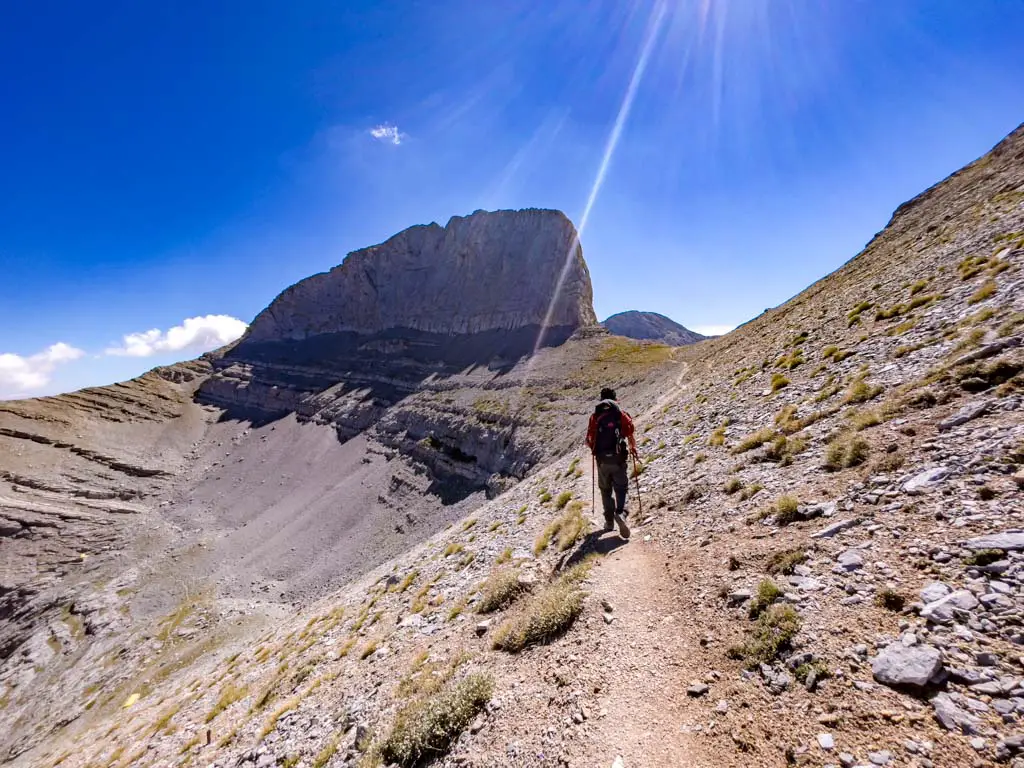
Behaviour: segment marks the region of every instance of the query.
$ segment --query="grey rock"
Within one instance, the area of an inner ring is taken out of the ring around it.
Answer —
[[[696,683],[687,688],[687,694],[691,697],[701,697],[707,694],[709,690],[709,686],[701,683]]]
[[[882,766],[888,764],[892,759],[892,755],[887,749],[874,752],[868,753],[868,760],[874,765]]]
[[[849,519],[841,520],[834,523],[811,535],[811,537],[816,539],[833,537],[842,532],[858,525],[862,522],[862,518],[851,518]]]
[[[1006,350],[1020,346],[1022,341],[1022,337],[1016,336],[1014,337],[1008,337],[983,346],[964,355],[953,361],[953,365],[957,366],[966,364],[991,357]]]
[[[739,605],[745,602],[751,598],[752,594],[750,589],[743,588],[735,590],[729,593],[728,600],[731,605]]]
[[[831,750],[835,747],[833,735],[829,733],[822,733],[817,735],[817,740],[820,747],[824,750]]]
[[[920,645],[909,647],[899,642],[893,642],[871,661],[874,679],[886,685],[924,687],[942,670],[942,660],[941,653],[933,647]]]
[[[381,244],[352,252],[339,267],[303,280],[282,292],[252,323],[242,343],[285,341],[339,333],[374,334],[397,328],[444,334],[468,334],[543,325],[572,328],[597,324],[592,307],[592,288],[575,229],[567,217],[559,211],[530,209],[518,211],[477,212],[467,217],[452,217],[444,228],[436,224],[409,227]],[[566,258],[570,259],[566,278],[559,280]]]
[[[958,706],[948,693],[940,693],[931,700],[936,719],[945,728],[950,731],[968,734],[976,733],[979,721],[975,716]]]
[[[914,495],[923,493],[936,487],[944,481],[950,474],[950,470],[947,467],[941,466],[925,470],[919,473],[903,484],[903,490],[909,494]]]
[[[949,430],[973,420],[987,413],[990,409],[991,405],[990,401],[970,404],[963,408],[954,415],[948,419],[939,423],[937,428],[940,432]]]
[[[952,590],[949,586],[941,582],[931,582],[922,589],[920,593],[921,601],[926,605],[937,601],[951,594]]]
[[[960,544],[965,548],[973,550],[995,549],[999,550],[1012,551],[1024,550],[1024,532],[1014,531],[985,535],[969,539]]]
[[[837,557],[837,561],[841,570],[849,572],[861,568],[864,562],[863,557],[857,550],[848,550]]]
[[[688,329],[667,317],[653,312],[643,312],[632,310],[610,316],[600,324],[614,334],[640,340],[651,340],[675,346],[681,346],[695,343],[708,337]]]
[[[966,590],[958,590],[935,602],[927,605],[921,611],[920,616],[932,622],[942,624],[948,624],[952,622],[958,612],[968,612],[974,610],[979,604],[978,599],[970,592]]]

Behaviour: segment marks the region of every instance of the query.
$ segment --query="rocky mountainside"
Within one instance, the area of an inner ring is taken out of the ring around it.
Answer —
[[[487,380],[478,409],[496,416],[525,396],[541,422],[552,405],[577,410],[579,422],[547,422],[551,436],[573,441],[586,410],[582,396],[595,381],[620,377],[620,398],[636,419],[643,460],[630,501],[631,541],[594,530],[592,473],[583,452],[540,459],[521,481],[460,518],[406,542],[405,550],[328,594],[256,622],[248,605],[195,587],[162,614],[144,613],[139,597],[129,603],[123,630],[105,637],[90,666],[72,665],[85,646],[57,615],[36,642],[29,667],[3,681],[0,726],[18,766],[418,766],[918,766],[1024,766],[1024,502],[1024,399],[1024,126],[983,157],[898,209],[887,227],[841,269],[726,336],[678,349],[583,333]],[[275,421],[238,422],[229,409],[190,467],[197,476],[249,483],[212,487],[195,514],[248,492],[261,478],[270,487],[287,486],[302,460],[315,467],[328,446],[306,440],[336,430],[328,414],[294,412]],[[413,394],[447,414],[466,412],[461,389],[433,389],[433,377]],[[179,574],[216,546],[216,535],[173,550]],[[268,524],[245,541],[269,559],[289,553],[275,544]],[[271,451],[251,472],[250,440]],[[43,722],[55,731],[38,745],[26,736]],[[74,708],[55,723],[56,689]],[[341,448],[381,439],[372,431],[348,438]],[[48,686],[21,683],[32,672]],[[446,453],[442,439],[421,447]],[[182,510],[172,492],[166,509]],[[247,518],[244,500],[232,514]]]
[[[665,316],[657,313],[631,310],[612,315],[600,324],[613,334],[639,340],[649,340],[676,346],[682,346],[700,341],[707,337],[688,329]]]
[[[289,289],[255,320],[248,335],[230,348],[120,384],[56,397],[0,403],[0,534],[3,543],[0,609],[0,755],[21,755],[54,728],[84,716],[99,702],[95,694],[167,675],[214,642],[225,642],[351,581],[452,523],[577,442],[596,394],[604,383],[632,388],[649,404],[671,368],[671,349],[613,338],[595,324],[587,272],[571,222],[555,211],[523,211],[455,217],[447,227],[415,227],[382,245],[352,254],[341,267]],[[204,606],[202,627],[178,628],[175,614],[194,600]],[[423,289],[429,271],[431,300],[399,302],[395,290]],[[460,316],[452,314],[451,294],[462,295]],[[565,290],[554,300],[560,277]]]

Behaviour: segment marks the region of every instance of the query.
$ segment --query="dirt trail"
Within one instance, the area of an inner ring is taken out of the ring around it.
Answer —
[[[602,692],[601,705],[604,712],[593,735],[593,756],[611,756],[622,755],[626,767],[698,766],[690,735],[681,729],[686,720],[687,698],[686,689],[692,678],[685,662],[688,636],[696,632],[679,610],[680,604],[673,599],[675,587],[657,550],[651,544],[642,542],[642,532],[638,531],[631,542],[608,553],[592,572],[593,598],[611,605],[612,623],[606,627],[594,663],[606,669],[607,690]]]

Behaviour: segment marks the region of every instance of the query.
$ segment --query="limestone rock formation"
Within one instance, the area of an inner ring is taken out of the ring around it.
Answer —
[[[675,346],[682,346],[700,341],[708,337],[685,328],[680,324],[665,316],[657,313],[632,310],[615,314],[603,321],[602,325],[614,334],[640,340],[652,340]]]
[[[326,333],[378,334],[395,328],[442,334],[470,334],[488,331],[506,331],[546,325],[555,333],[597,323],[592,309],[592,287],[574,226],[565,215],[558,211],[530,209],[517,211],[477,212],[465,217],[452,217],[444,228],[435,223],[410,227],[378,245],[354,251],[335,269],[308,278],[285,290],[254,320],[243,343],[307,339]],[[568,261],[564,280],[559,276]]]
[[[442,406],[423,390],[472,389],[511,369],[539,348],[559,345],[574,333],[597,328],[589,276],[574,226],[560,211],[534,210],[478,212],[466,217],[453,217],[444,228],[436,224],[411,227],[381,244],[351,253],[339,267],[299,282],[285,291],[255,319],[246,335],[215,364],[215,375],[201,387],[201,399],[238,415],[266,419],[294,412],[302,420],[333,424],[344,440],[373,428],[379,441],[408,453],[429,456],[432,469],[469,490],[497,481],[496,475],[520,477],[555,446],[532,439],[521,427],[527,418],[503,418],[498,425],[479,418],[482,410],[472,405],[479,396]],[[442,446],[441,450],[423,452],[421,444]]]

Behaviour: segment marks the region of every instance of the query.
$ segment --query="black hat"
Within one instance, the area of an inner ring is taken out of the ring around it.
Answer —
[[[600,400],[616,400],[616,394],[614,390],[610,388],[602,388],[600,395]]]

